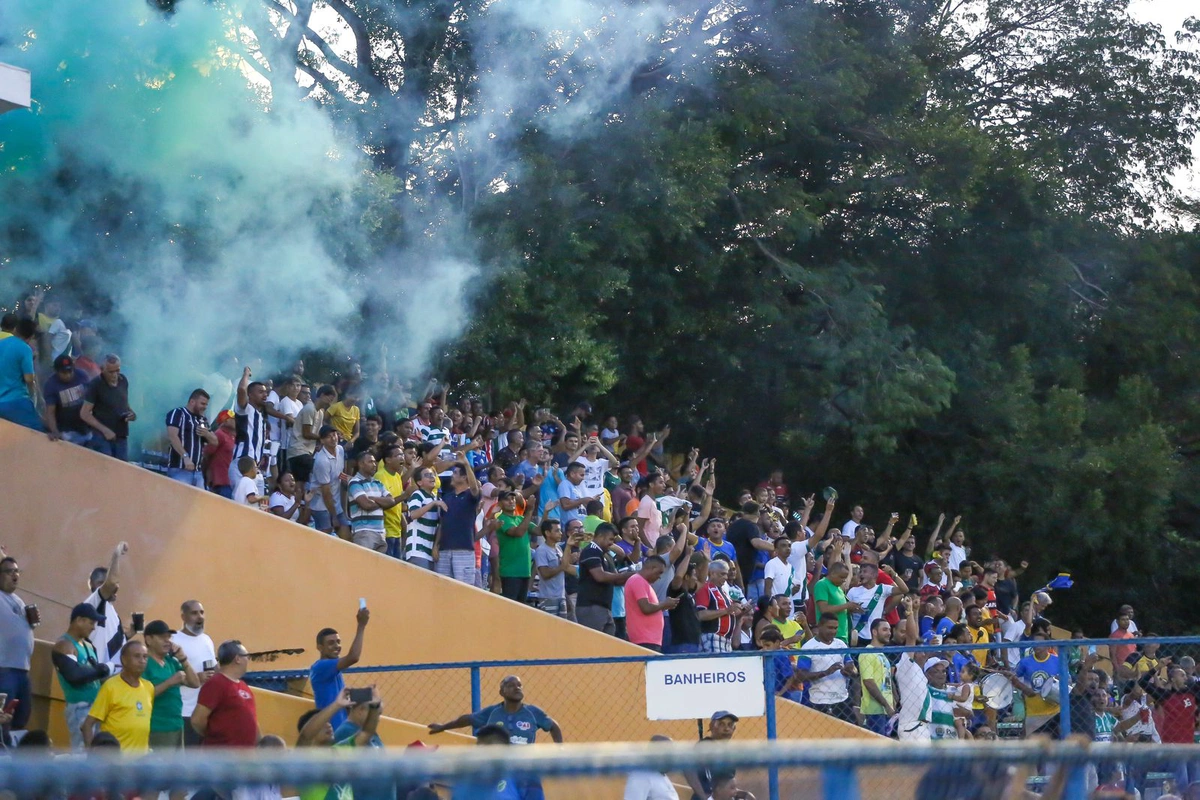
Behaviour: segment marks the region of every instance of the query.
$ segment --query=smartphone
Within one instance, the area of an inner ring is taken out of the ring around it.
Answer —
[[[6,702],[8,697],[7,693],[0,693],[0,708],[3,708]]]
[[[135,633],[143,631],[144,625],[144,612],[134,612],[132,615],[132,628]]]
[[[352,703],[356,704],[368,703],[372,701],[373,695],[371,688],[353,688],[349,690],[349,697]]]
[[[359,599],[359,609],[361,610],[366,609],[367,605],[365,598],[361,597]]]

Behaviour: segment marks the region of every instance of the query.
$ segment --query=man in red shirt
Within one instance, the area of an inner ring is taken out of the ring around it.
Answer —
[[[230,747],[255,747],[261,737],[257,719],[254,695],[242,678],[248,670],[249,654],[238,639],[222,642],[217,651],[218,670],[201,688],[191,722],[196,732],[202,736],[204,746]]]
[[[216,428],[215,433],[218,443],[214,445],[205,445],[204,454],[207,461],[208,484],[211,491],[232,499],[232,489],[228,473],[235,445],[236,418],[227,408],[219,413],[215,421]]]
[[[696,593],[695,600],[701,631],[701,652],[732,652],[732,637],[739,608],[737,604],[731,603],[723,588],[728,578],[729,570],[727,562],[717,559],[707,566],[707,580]]]
[[[1161,723],[1158,727],[1162,744],[1194,744],[1198,704],[1197,699],[1198,688],[1190,683],[1186,672],[1182,667],[1173,664],[1168,668],[1166,683],[1151,671],[1142,682],[1148,695],[1155,700],[1161,712]],[[1179,763],[1176,769],[1178,785],[1185,786],[1194,781],[1200,780],[1200,762]]]

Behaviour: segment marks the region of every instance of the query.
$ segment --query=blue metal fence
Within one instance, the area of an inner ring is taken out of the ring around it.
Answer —
[[[347,676],[375,676],[378,683],[389,673],[414,673],[469,676],[470,709],[477,712],[483,705],[482,678],[485,670],[503,669],[508,673],[531,668],[591,665],[642,664],[655,659],[683,659],[737,657],[752,655],[796,654],[801,651],[781,651],[740,651],[728,654],[690,654],[664,655],[649,653],[642,655],[580,659],[547,659],[505,660],[355,667],[344,671]],[[1068,693],[1072,682],[1071,661],[1065,652],[1066,648],[1106,648],[1115,644],[1126,646],[1159,645],[1164,655],[1194,647],[1200,656],[1200,637],[1166,637],[1150,639],[1051,640],[1047,645],[1058,649],[1062,657],[1058,658],[1061,693],[1059,724],[1060,738],[1066,738],[1072,732],[1071,709]],[[1033,641],[983,643],[875,648],[870,651],[893,655],[916,653],[944,654],[958,650],[1027,650],[1033,647]],[[803,732],[785,732],[782,736],[778,728],[777,698],[773,688],[776,683],[775,658],[766,658],[764,662],[765,721],[767,740],[803,738]],[[288,682],[307,678],[307,671],[252,672],[245,679],[264,688],[286,689]],[[850,766],[826,767],[827,784],[851,781]],[[769,789],[771,800],[779,799],[779,777],[777,767],[769,769]],[[821,650],[822,655],[858,656],[865,652],[865,648],[847,648],[843,650]],[[644,712],[644,697],[636,697],[630,702]],[[842,769],[836,781],[831,770]],[[397,707],[389,701],[389,708]]]

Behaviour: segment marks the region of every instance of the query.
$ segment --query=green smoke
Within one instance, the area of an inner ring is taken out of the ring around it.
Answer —
[[[372,239],[381,233],[363,222],[363,197],[377,186],[352,140],[340,135],[320,106],[290,97],[268,97],[241,69],[239,18],[254,0],[180,2],[169,15],[141,0],[67,1],[48,7],[44,0],[6,0],[0,60],[32,71],[35,108],[0,116],[0,293],[8,301],[32,281],[70,288],[76,300],[99,310],[109,345],[122,353],[136,383],[161,385],[163,395],[182,390],[229,355],[276,359],[310,346],[365,347],[352,339],[364,301],[393,295],[408,308],[436,303],[444,312],[416,322],[399,312],[373,325],[408,360],[402,367],[417,369],[437,341],[456,332],[461,289],[473,270],[467,262],[440,254],[416,276],[416,255],[381,250]]]

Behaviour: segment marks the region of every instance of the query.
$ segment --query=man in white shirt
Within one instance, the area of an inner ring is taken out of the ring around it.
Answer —
[[[1120,607],[1118,611],[1118,616],[1129,616],[1129,622],[1128,631],[1135,637],[1139,636],[1139,630],[1134,619],[1135,611],[1131,605],[1125,604]],[[1115,617],[1111,622],[1110,633],[1114,632],[1119,628],[1118,621]]]
[[[846,652],[829,654],[823,651],[847,649],[847,644],[836,637],[839,625],[837,614],[825,613],[820,616],[815,632],[815,637],[802,645],[796,664],[796,682],[809,683],[809,700],[814,709],[855,725],[854,711],[849,700],[848,675],[855,675],[857,671],[852,660]]]
[[[878,581],[880,569],[877,565],[878,555],[873,551],[864,551],[859,573],[861,582],[846,592],[847,601],[859,604],[863,609],[862,613],[854,615],[853,624],[860,640],[870,640],[871,623],[883,616],[891,608],[899,604],[908,591],[908,587],[890,566],[882,568],[895,585],[884,584]]]
[[[120,652],[126,641],[125,630],[122,626],[114,601],[119,588],[119,567],[122,557],[128,553],[128,544],[123,541],[117,545],[112,554],[109,567],[96,567],[89,576],[89,588],[91,592],[83,602],[96,608],[105,618],[104,624],[98,622],[89,639],[96,651],[98,661],[109,665],[113,676],[120,671]]]
[[[344,512],[342,502],[343,487],[341,481],[345,466],[345,456],[343,448],[338,442],[338,431],[331,425],[326,424],[319,431],[320,448],[314,456],[313,471],[309,486],[313,493],[310,509],[315,527],[324,533],[333,533],[336,527],[338,537],[349,539],[349,521]]]
[[[772,597],[776,595],[785,595],[792,598],[803,594],[804,586],[804,581],[798,578],[790,559],[794,544],[783,535],[775,540],[774,557],[764,566],[764,596]]]
[[[664,773],[644,770],[629,773],[624,791],[623,800],[678,800],[678,794],[670,778]],[[651,742],[668,742],[672,741],[669,737],[662,735],[656,735],[651,738]]]
[[[305,406],[299,400],[302,384],[299,378],[292,376],[286,380],[280,388],[282,393],[275,408],[283,416],[282,420],[273,420],[278,424],[278,432],[279,438],[273,440],[279,442],[280,453],[286,456],[294,431],[294,425],[300,412]],[[286,464],[285,458],[281,456],[280,461],[281,465]]]
[[[584,493],[590,495],[598,495],[604,500],[604,491],[603,480],[605,472],[619,467],[619,460],[605,447],[600,443],[598,437],[593,435],[584,448],[583,453],[574,460],[584,465],[585,473],[581,486]],[[624,514],[614,514],[614,519],[620,518]]]
[[[928,653],[904,653],[897,664],[895,672],[895,683],[900,699],[896,729],[900,741],[931,741],[932,703],[927,679],[924,672],[924,666],[929,657]],[[915,646],[919,641],[919,627],[916,610],[911,598],[905,598],[907,616],[905,634],[905,646]]]
[[[864,516],[864,511],[862,507],[856,505],[853,509],[851,515],[851,519],[844,524],[842,528],[842,533],[845,540],[850,541],[854,539],[856,531]]]
[[[171,636],[171,642],[179,646],[200,679],[202,685],[212,676],[213,670],[204,667],[214,665],[216,661],[215,647],[211,638],[204,632],[205,622],[205,613],[202,604],[197,600],[187,600],[181,606],[182,628]],[[182,713],[184,720],[184,739],[186,747],[198,747],[201,743],[201,737],[192,728],[190,718],[195,708],[200,689],[182,686],[180,690],[183,704]]]

